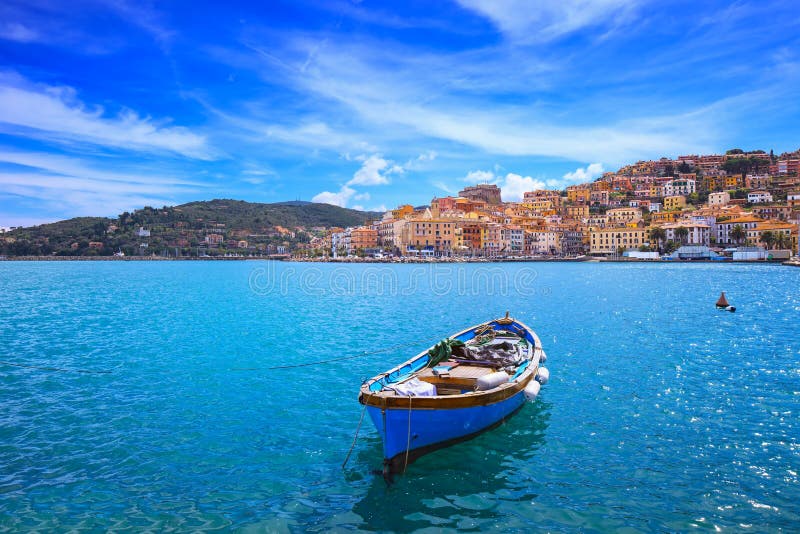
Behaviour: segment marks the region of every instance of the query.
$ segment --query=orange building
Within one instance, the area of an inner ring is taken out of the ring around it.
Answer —
[[[486,223],[478,221],[471,221],[469,222],[461,222],[459,225],[461,229],[463,246],[467,248],[470,252],[475,253],[482,251],[483,249],[486,237]]]
[[[589,203],[591,195],[591,189],[587,187],[583,186],[568,186],[567,189],[567,197],[569,202],[576,203]]]
[[[376,229],[368,227],[359,227],[351,230],[350,237],[351,249],[355,251],[364,250],[377,247],[377,240],[378,234]]]
[[[392,211],[392,218],[397,219],[403,219],[404,217],[411,216],[414,212],[413,206],[409,205],[402,205]]]
[[[411,219],[404,229],[406,234],[403,240],[407,248],[402,252],[406,253],[410,250],[431,250],[438,254],[447,255],[451,254],[457,244],[455,235],[456,221],[445,219]]]

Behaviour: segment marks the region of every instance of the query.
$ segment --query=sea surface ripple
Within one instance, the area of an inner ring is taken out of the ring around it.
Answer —
[[[800,291],[800,270],[767,265],[562,263],[375,266],[253,262],[0,262],[0,361],[0,440],[0,530],[94,530],[411,531],[648,531],[722,530],[767,532],[796,530],[800,524]],[[366,419],[349,465],[341,469],[362,412],[356,398],[360,383],[453,332],[508,311],[537,330],[547,352],[551,379],[538,398],[499,428],[470,441],[423,457],[390,487],[371,471],[381,466],[381,446],[376,431]],[[266,369],[359,354],[364,357],[317,366]],[[718,312],[713,304],[723,289],[738,312]],[[376,350],[402,344],[409,347],[373,354]]]

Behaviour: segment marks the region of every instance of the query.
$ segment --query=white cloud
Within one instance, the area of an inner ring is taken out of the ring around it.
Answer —
[[[378,154],[369,157],[363,162],[361,168],[357,170],[353,177],[348,183],[348,185],[365,185],[369,186],[376,185],[384,185],[391,182],[385,172],[387,169],[391,170],[389,162],[384,159]]]
[[[500,30],[514,41],[528,43],[549,41],[588,27],[594,27],[606,24],[617,25],[620,19],[626,19],[639,2],[628,0],[542,0],[532,3],[528,0],[457,0],[461,5],[490,19]]]
[[[55,213],[68,217],[80,215],[113,216],[123,211],[140,208],[144,205],[158,206],[174,203],[176,197],[203,191],[208,185],[186,180],[168,173],[162,168],[135,168],[127,172],[118,169],[110,170],[88,165],[81,160],[44,153],[15,151],[0,148],[0,163],[22,167],[26,170],[0,170],[0,192],[33,201],[41,211]]]
[[[325,191],[318,194],[312,198],[312,202],[314,202],[330,204],[342,207],[346,207],[349,200],[356,194],[355,190],[345,185],[337,192],[331,192]]]
[[[353,177],[346,185],[363,185],[368,186],[381,185],[385,185],[390,183],[389,175],[403,173],[404,169],[400,166],[395,164],[389,160],[384,159],[381,154],[374,154],[368,157],[362,156],[355,158],[363,161],[362,166],[355,173]]]
[[[433,161],[437,158],[438,154],[435,150],[428,150],[417,157],[409,160],[401,167],[406,170],[420,170],[426,168],[428,163]]]
[[[141,117],[134,111],[127,109],[110,118],[102,107],[89,108],[76,97],[76,93],[72,88],[50,86],[32,87],[27,84],[18,84],[19,78],[4,76],[0,78],[0,131],[17,136],[43,138],[65,142],[84,142],[102,146],[139,151],[164,151],[201,159],[211,159],[211,152],[207,146],[205,137],[178,126],[166,126],[167,121],[155,121],[148,117]]]
[[[593,180],[603,174],[604,169],[601,163],[593,163],[584,168],[578,168],[573,172],[566,173],[563,177],[566,181],[577,183],[585,183]]]
[[[259,176],[276,176],[277,174],[274,170],[269,170],[252,168],[242,170],[242,174],[248,175]]]
[[[389,160],[384,159],[381,154],[374,154],[369,156],[361,155],[355,157],[345,156],[348,161],[354,160],[362,162],[361,167],[356,171],[351,179],[337,192],[324,191],[314,196],[311,201],[336,205],[345,208],[351,198],[358,201],[371,199],[369,193],[359,193],[350,186],[356,185],[367,186],[385,185],[390,183],[389,175],[404,172],[403,168]],[[353,209],[364,209],[360,206]]]
[[[478,170],[474,171],[470,171],[464,179],[465,182],[473,184],[482,183],[495,183],[498,178],[493,171],[487,171]]]
[[[63,214],[67,216],[114,216],[123,211],[141,208],[145,205],[158,206],[175,203],[170,196],[176,192],[171,187],[154,187],[150,185],[107,182],[48,174],[28,173],[14,173],[0,172],[0,188],[6,194],[35,200],[40,210]]]
[[[456,150],[474,149],[496,155],[557,157],[575,161],[603,161],[610,164],[622,164],[651,155],[675,155],[689,151],[711,150],[720,132],[715,126],[719,121],[706,109],[681,109],[665,114],[663,103],[654,102],[648,107],[645,97],[625,108],[638,110],[638,116],[616,111],[624,108],[616,104],[611,111],[608,103],[626,99],[611,89],[602,99],[585,98],[574,109],[563,112],[552,111],[563,108],[563,102],[539,95],[568,83],[578,83],[565,65],[574,64],[590,69],[597,67],[581,65],[579,59],[560,59],[562,66],[536,66],[533,73],[526,69],[531,56],[519,50],[504,48],[485,48],[468,52],[434,54],[337,40],[318,51],[311,66],[301,75],[288,68],[285,72],[294,89],[324,102],[328,116],[338,116],[352,127],[369,132],[370,139],[381,139],[383,145],[425,137],[463,145]],[[281,53],[288,63],[305,61],[307,50],[314,45],[307,36],[290,41]],[[504,98],[508,93],[520,96],[518,100]]]
[[[503,201],[521,201],[525,192],[546,188],[545,182],[528,176],[523,176],[513,173],[508,173],[505,178],[501,186]]]
[[[24,25],[16,22],[8,22],[0,24],[0,39],[15,41],[24,43],[28,43],[36,41],[40,38],[39,33]]]
[[[420,155],[419,155],[417,159],[419,161],[431,161],[435,160],[438,155],[436,151],[430,150]]]
[[[102,182],[115,182],[133,184],[142,184],[149,187],[174,186],[181,186],[202,187],[203,183],[195,181],[189,181],[170,174],[161,169],[157,172],[153,172],[153,169],[146,169],[141,172],[134,173],[115,170],[102,169],[88,165],[81,160],[73,158],[37,152],[27,152],[11,150],[6,150],[0,147],[0,162],[13,164],[60,175]]]
[[[352,150],[375,151],[376,147],[357,136],[349,134],[340,130],[331,128],[327,123],[320,121],[312,121],[290,126],[262,123],[252,119],[245,119],[225,116],[227,120],[235,123],[237,127],[256,132],[269,139],[292,145],[309,146],[317,148],[340,150]],[[349,161],[349,154],[345,153],[343,157]]]
[[[513,202],[522,200],[525,192],[543,189],[563,189],[567,184],[575,182],[565,179],[556,179],[534,178],[530,176],[523,176],[519,174],[511,172],[506,173],[505,176],[499,175],[492,171],[477,170],[469,172],[465,181],[472,184],[479,183],[492,183],[497,185],[501,188],[503,200]],[[588,168],[597,171],[597,167],[591,164]],[[602,166],[598,171],[602,174]],[[497,166],[495,167],[501,170],[501,167]]]
[[[454,190],[445,183],[442,181],[434,181],[430,183],[435,187],[449,194],[454,194]]]

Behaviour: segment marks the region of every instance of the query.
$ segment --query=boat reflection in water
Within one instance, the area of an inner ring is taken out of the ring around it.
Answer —
[[[388,486],[378,477],[363,479],[356,474],[357,469],[348,470],[359,479],[350,481],[366,493],[351,509],[362,522],[352,522],[349,526],[370,531],[407,531],[426,527],[451,528],[460,521],[467,521],[477,524],[498,524],[508,520],[508,511],[497,507],[498,502],[527,503],[538,501],[546,489],[537,484],[532,466],[540,462],[541,450],[548,445],[546,436],[552,409],[550,403],[542,399],[532,403],[527,403],[518,415],[492,431],[484,433],[474,439],[417,459],[413,476],[406,477],[398,484]],[[373,437],[369,446],[360,449],[355,462],[359,465],[370,465],[380,445]]]

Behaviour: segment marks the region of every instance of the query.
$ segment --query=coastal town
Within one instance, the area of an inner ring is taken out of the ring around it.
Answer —
[[[0,259],[232,259],[267,258],[306,261],[508,261],[591,259],[603,260],[687,260],[780,261],[797,263],[800,220],[800,150],[781,154],[733,149],[724,154],[690,155],[638,162],[607,173],[590,182],[567,186],[564,190],[546,189],[526,191],[518,201],[504,201],[500,186],[486,182],[467,186],[455,196],[433,197],[427,205],[404,204],[385,212],[365,212],[327,204],[297,201],[268,204],[222,199],[155,208],[149,206],[114,217],[82,217],[37,226],[0,229]]]
[[[293,251],[296,258],[344,259],[362,258],[445,259],[515,259],[595,257],[612,259],[739,260],[787,260],[797,255],[800,218],[800,151],[777,156],[763,151],[745,152],[736,148],[724,154],[690,155],[640,162],[606,173],[593,182],[568,186],[565,191],[543,189],[526,192],[520,202],[504,202],[499,186],[487,183],[466,187],[455,196],[436,197],[426,206],[400,205],[369,224],[347,228],[333,228]]]

